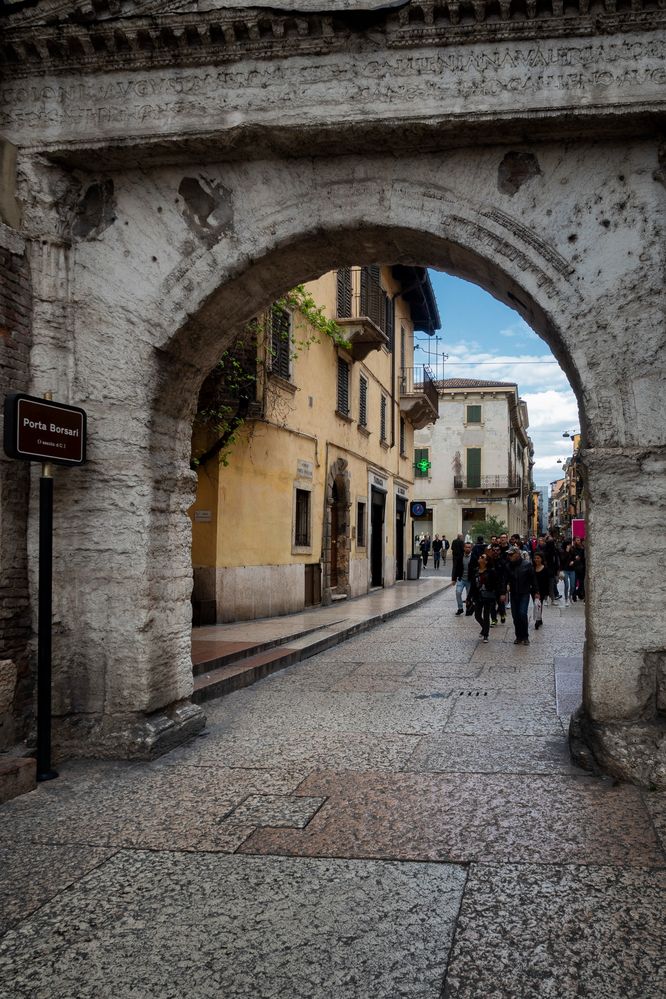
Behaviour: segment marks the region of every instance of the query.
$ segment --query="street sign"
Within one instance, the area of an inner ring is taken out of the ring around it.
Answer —
[[[412,501],[410,505],[410,513],[413,518],[419,518],[424,516],[426,512],[426,505],[425,501]]]
[[[4,450],[9,457],[22,460],[48,462],[68,466],[83,465],[86,460],[86,414],[83,409],[19,393],[10,393],[5,397],[4,412]]]
[[[58,773],[51,766],[52,683],[52,618],[53,498],[54,494],[53,465],[78,466],[86,462],[86,413],[82,409],[52,401],[50,397],[42,399],[21,393],[10,393],[4,399],[4,451],[12,459],[42,462],[39,484],[39,528],[37,688],[37,781],[46,781],[57,777]]]

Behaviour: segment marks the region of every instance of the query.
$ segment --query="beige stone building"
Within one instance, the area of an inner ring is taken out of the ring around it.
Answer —
[[[527,434],[528,420],[527,405],[519,397],[516,384],[469,379],[454,378],[438,381],[438,422],[420,430],[415,435],[416,498],[426,500],[427,514],[417,525],[419,532],[455,537],[459,532],[475,534],[475,525],[492,516],[504,522],[511,533],[525,534],[529,528],[529,500],[531,493],[531,441]]]
[[[388,586],[403,578],[408,548],[414,429],[437,419],[437,394],[426,369],[413,367],[413,331],[435,332],[440,320],[427,272],[423,267],[348,267],[327,274],[303,288],[326,318],[335,318],[344,346],[312,325],[312,308],[298,307],[298,293],[272,309],[256,329],[251,364],[257,368],[244,401],[244,419],[222,461],[214,448],[198,443],[209,456],[198,468],[197,498],[192,510],[195,622],[228,621],[295,612],[306,606],[361,595],[373,587]]]

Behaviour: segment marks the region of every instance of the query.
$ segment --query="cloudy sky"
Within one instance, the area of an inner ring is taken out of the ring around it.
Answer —
[[[516,313],[476,286],[443,273],[430,271],[442,322],[439,342],[422,334],[417,335],[420,348],[415,359],[428,363],[441,375],[443,362],[445,377],[464,377],[517,382],[520,396],[527,402],[530,424],[528,432],[534,443],[535,455],[534,479],[537,487],[545,487],[553,480],[561,477],[561,466],[557,462],[557,458],[565,459],[571,452],[571,442],[561,434],[579,430],[577,402],[566,377],[547,346]],[[442,353],[449,356],[442,362]]]

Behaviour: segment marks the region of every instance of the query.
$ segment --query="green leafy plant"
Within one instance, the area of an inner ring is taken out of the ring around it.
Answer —
[[[508,527],[505,522],[491,515],[487,517],[484,521],[474,522],[472,531],[474,539],[480,535],[486,540],[493,536],[498,536],[504,533],[508,533]]]
[[[275,356],[272,341],[272,334],[276,328],[271,318],[281,314],[291,314],[292,323],[277,327],[277,336],[289,339],[289,353],[292,361],[304,350],[326,337],[337,347],[349,349],[351,345],[336,322],[328,317],[304,285],[299,285],[274,303],[270,310],[260,319],[253,320],[227,349],[203,384],[200,392],[195,422],[195,439],[214,437],[214,441],[197,453],[193,449],[190,464],[194,470],[216,456],[221,464],[228,465],[230,454],[239,438],[241,429],[247,420],[251,403],[256,399],[257,368],[260,345],[264,343],[268,359]]]

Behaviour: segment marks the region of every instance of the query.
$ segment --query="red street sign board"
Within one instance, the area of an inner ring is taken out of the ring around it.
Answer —
[[[12,393],[5,397],[4,414],[4,450],[9,457],[23,460],[49,462],[64,465],[80,465],[86,462],[86,412],[79,408],[18,393]]]

